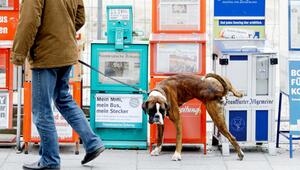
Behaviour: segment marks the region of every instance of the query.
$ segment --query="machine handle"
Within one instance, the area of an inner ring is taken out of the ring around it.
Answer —
[[[242,52],[258,52],[258,48],[255,46],[243,46],[241,49]]]
[[[270,64],[273,65],[277,65],[278,63],[278,58],[271,58],[270,60]]]

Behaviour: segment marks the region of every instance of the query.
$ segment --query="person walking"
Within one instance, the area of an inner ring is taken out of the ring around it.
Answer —
[[[85,19],[83,0],[22,0],[20,11],[20,17],[12,49],[11,62],[16,65],[23,65],[26,58],[28,59],[32,70],[32,107],[33,121],[37,128],[41,140],[40,144],[39,153],[41,157],[37,162],[23,165],[23,169],[60,169],[60,160],[59,153],[58,138],[54,122],[53,113],[51,107],[52,101],[65,119],[79,135],[83,143],[86,154],[80,164],[85,164],[95,158],[105,150],[104,146],[101,140],[92,130],[83,112],[76,103],[69,92],[69,77],[72,66],[78,62],[78,58],[76,36],[76,32],[84,25]]]

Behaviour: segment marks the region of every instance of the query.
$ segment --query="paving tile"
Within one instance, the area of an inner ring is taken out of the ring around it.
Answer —
[[[208,165],[191,165],[187,166],[185,165],[181,167],[181,170],[226,170],[226,167],[223,165],[217,165],[212,164]]]
[[[272,168],[270,164],[266,161],[225,161],[225,166],[226,166],[228,170],[242,170],[240,169],[247,170],[254,170],[258,169],[265,170],[272,170]]]

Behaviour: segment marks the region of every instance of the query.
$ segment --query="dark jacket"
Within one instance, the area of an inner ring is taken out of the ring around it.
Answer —
[[[76,37],[76,33],[84,24],[85,20],[83,0],[22,0],[20,12],[20,17],[14,41],[12,50],[11,63],[18,65],[22,65],[27,57],[32,68],[52,68],[72,65],[77,63],[78,58]]]

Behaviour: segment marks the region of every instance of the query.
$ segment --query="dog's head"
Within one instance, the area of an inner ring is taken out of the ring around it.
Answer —
[[[152,124],[158,124],[163,125],[164,123],[164,119],[166,116],[169,109],[169,105],[167,103],[166,97],[164,96],[160,93],[156,91],[152,91],[149,95],[148,100],[143,103],[142,107],[145,113],[149,115],[149,123]]]

